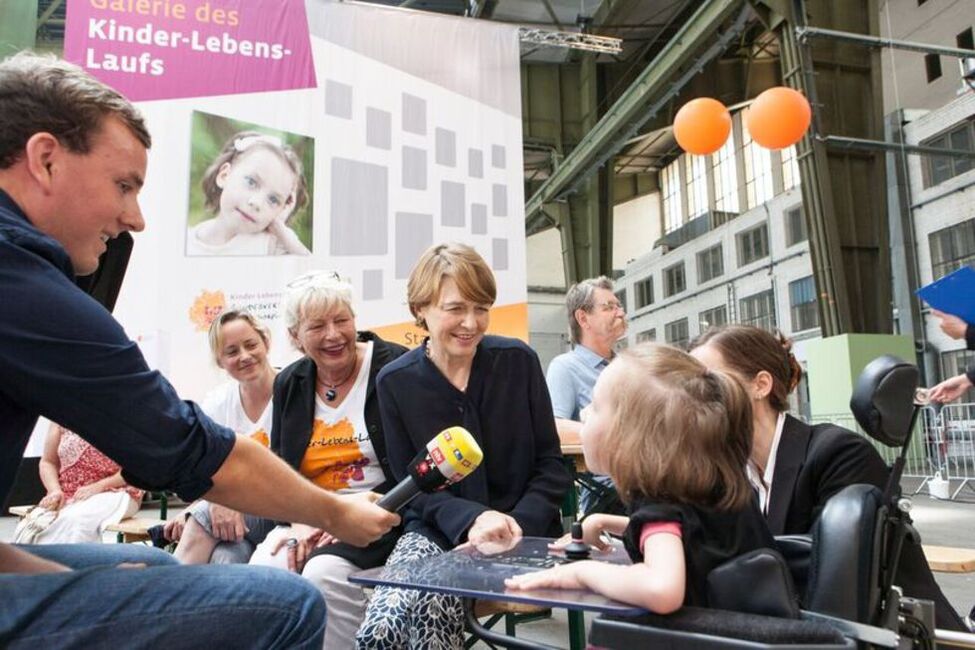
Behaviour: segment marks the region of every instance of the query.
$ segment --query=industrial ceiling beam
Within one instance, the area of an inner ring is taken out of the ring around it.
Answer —
[[[710,0],[702,5],[591,130],[586,135],[548,179],[526,203],[525,214],[529,223],[545,204],[565,196],[580,182],[592,174],[603,163],[622,148],[623,144],[651,115],[650,107],[660,95],[667,94],[668,98],[676,95],[674,75],[694,58],[695,65],[690,72],[695,73],[705,62],[699,60],[700,48],[709,40],[713,39],[720,26],[735,10],[743,6],[742,0]]]

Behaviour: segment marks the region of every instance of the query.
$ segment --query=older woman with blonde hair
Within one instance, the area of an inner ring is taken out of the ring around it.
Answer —
[[[382,368],[405,352],[406,348],[356,328],[352,287],[334,272],[312,271],[293,280],[286,288],[282,313],[291,342],[305,356],[283,369],[274,382],[270,445],[272,450],[314,484],[329,490],[344,493],[386,492],[395,484],[387,453],[376,388],[376,377]],[[270,532],[251,558],[251,564],[275,566],[296,572],[312,582],[324,596],[328,610],[324,646],[330,650],[352,647],[355,632],[365,614],[366,598],[361,588],[346,581],[350,573],[383,565],[399,536],[399,527],[363,549],[335,541],[328,531],[297,524],[283,525]]]
[[[537,355],[523,341],[485,334],[497,293],[494,277],[488,265],[472,247],[461,244],[441,244],[428,249],[418,261],[408,281],[409,307],[418,324],[430,333],[423,344],[388,365],[376,379],[391,467],[399,480],[407,475],[408,462],[441,430],[461,425],[472,433],[485,453],[482,465],[462,481],[444,491],[416,496],[404,512],[405,532],[386,564],[392,566],[415,558],[436,555],[467,541],[483,551],[513,545],[523,536],[555,536],[561,533],[559,505],[571,482],[562,460],[549,394]],[[359,648],[458,648],[463,646],[463,609],[457,597],[380,587],[374,594],[356,640]]]

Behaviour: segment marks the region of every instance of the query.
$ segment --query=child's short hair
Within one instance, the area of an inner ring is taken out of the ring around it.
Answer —
[[[710,371],[696,359],[681,350],[663,345],[647,343],[623,351],[613,363],[622,365],[608,398],[615,403],[615,417],[604,439],[607,467],[623,500],[627,503],[637,499],[673,501],[720,509],[738,509],[754,497],[746,472],[752,441],[752,412],[747,393],[739,382],[727,374]]]
[[[277,137],[253,131],[241,131],[230,137],[218,155],[204,173],[201,183],[204,195],[205,208],[214,213],[218,211],[222,190],[217,184],[216,179],[222,166],[226,163],[233,164],[235,159],[257,148],[263,148],[276,154],[289,166],[296,176],[296,185],[293,196],[294,205],[288,220],[308,201],[307,183],[303,171],[303,165],[298,155],[290,145],[284,143]]]

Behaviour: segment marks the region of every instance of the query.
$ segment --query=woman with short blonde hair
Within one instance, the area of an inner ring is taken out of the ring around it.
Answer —
[[[270,449],[309,480],[322,488],[342,493],[386,492],[396,483],[390,467],[375,386],[377,375],[382,368],[407,351],[403,346],[388,342],[371,332],[356,330],[353,287],[333,271],[311,271],[292,280],[286,287],[281,312],[292,344],[305,356],[283,369],[274,384]],[[328,611],[324,644],[330,650],[350,649],[367,604],[362,588],[347,581],[351,573],[383,565],[402,531],[398,527],[364,549],[336,542],[327,531],[293,523],[277,527],[255,551],[250,563],[274,566],[300,574],[315,585],[326,600]]]

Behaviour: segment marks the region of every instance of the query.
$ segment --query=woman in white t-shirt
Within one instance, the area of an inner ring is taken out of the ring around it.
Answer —
[[[233,430],[239,435],[250,436],[268,447],[272,408],[271,396],[276,372],[268,360],[270,337],[268,328],[251,314],[241,310],[228,310],[215,317],[209,331],[209,343],[216,364],[230,375],[232,379],[207,394],[200,407],[213,420]],[[174,554],[183,564],[224,563],[245,563],[272,526],[259,518],[246,515],[220,505],[200,500],[186,510],[186,523]]]
[[[274,384],[271,449],[310,481],[323,488],[343,493],[385,492],[396,483],[388,462],[375,385],[376,376],[382,367],[407,351],[403,346],[387,342],[372,333],[356,329],[351,286],[332,272],[313,271],[290,282],[285,293],[283,315],[291,340],[304,357],[282,369]],[[355,633],[365,612],[366,598],[361,587],[349,583],[346,576],[359,570],[383,565],[401,533],[399,527],[363,549],[336,541],[325,531],[296,524],[274,529],[254,553],[250,563],[275,566],[299,573],[321,590],[328,609],[324,646],[330,650],[353,648]]]

